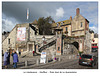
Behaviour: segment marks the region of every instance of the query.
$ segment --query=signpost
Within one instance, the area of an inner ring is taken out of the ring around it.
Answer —
[[[41,54],[40,63],[44,63],[45,65],[46,61],[46,52],[41,52]]]

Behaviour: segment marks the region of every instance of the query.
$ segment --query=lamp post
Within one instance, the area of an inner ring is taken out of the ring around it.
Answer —
[[[44,35],[42,39],[43,41],[43,47],[44,45],[45,37]]]

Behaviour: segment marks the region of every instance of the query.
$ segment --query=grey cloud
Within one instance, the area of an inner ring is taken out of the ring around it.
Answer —
[[[69,19],[70,16],[74,17],[76,14],[76,8],[80,8],[80,13],[86,18],[93,24],[96,23],[94,24],[98,26],[97,21],[98,16],[98,12],[97,8],[98,10],[97,2],[92,2],[94,3],[90,2],[69,2],[65,1],[67,2],[2,2],[2,15],[3,13],[6,17],[3,16],[4,19],[9,19],[7,20],[12,21],[12,24],[15,25],[17,24],[15,23],[20,23],[33,22],[34,20],[39,18],[40,17],[45,17],[50,16],[54,19],[57,21],[55,22],[67,19]],[[63,8],[65,13],[64,12],[64,17],[57,20],[55,18],[56,13],[56,9],[60,8],[58,7],[62,7]],[[29,20],[26,19],[26,11],[28,7],[29,9]],[[3,24],[3,29],[4,27],[5,26],[7,25],[5,24],[4,23],[4,22],[2,22]],[[90,19],[95,19],[94,21]],[[95,21],[97,22],[94,22]]]
[[[23,23],[23,22],[27,22],[26,17],[26,12],[27,8],[31,9],[28,11],[30,11],[29,16],[29,18],[28,23],[30,20],[30,22],[34,20],[34,19],[38,19],[40,17],[44,17],[48,16],[48,12],[52,12],[50,11],[55,12],[55,9],[60,6],[60,3],[53,3],[49,2],[51,3],[43,2],[45,3],[41,2],[3,2],[2,5],[2,12],[8,17],[12,17],[16,18],[17,21]]]

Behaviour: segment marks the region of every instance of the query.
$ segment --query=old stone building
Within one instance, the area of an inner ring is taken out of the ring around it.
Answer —
[[[2,34],[2,41],[7,37],[10,32],[5,32],[5,30]]]
[[[95,50],[99,50],[98,49],[99,44],[97,43],[99,43],[98,34],[93,32],[91,32],[91,51]]]
[[[34,35],[38,33],[36,30],[36,28],[34,27],[35,26],[28,23],[24,23],[26,24],[17,24],[12,30],[7,37],[3,40],[2,45],[3,52],[4,52],[10,48],[10,49],[14,49],[22,51],[25,51],[29,49],[25,46],[28,46],[29,43],[31,47],[32,45],[31,44],[35,43],[29,40],[31,39],[29,38],[34,37]]]
[[[62,29],[63,33],[64,34],[68,34],[66,35],[71,36],[71,25],[72,17],[70,15],[70,19],[58,22],[52,24],[52,28],[54,29],[59,28],[57,29]]]
[[[51,50],[53,49],[57,49],[56,50],[60,56],[61,54],[64,49],[63,50],[64,46],[64,41],[60,35],[62,34],[66,36],[66,39],[71,38],[71,42],[70,44],[76,47],[78,51],[85,52],[85,53],[89,53],[91,49],[91,39],[90,35],[91,36],[89,32],[89,21],[80,14],[80,10],[78,7],[76,10],[76,16],[72,19],[71,15],[70,18],[67,20],[62,21],[58,22],[52,24],[52,32],[56,34],[57,35],[39,35],[39,31],[37,25],[36,27],[37,23],[37,20],[35,20],[31,23],[17,24],[8,35],[3,41],[2,44],[3,53],[4,52],[8,49],[13,49],[18,50],[24,53],[29,52],[33,53],[31,52],[33,51],[40,52],[45,49],[47,48]],[[52,48],[50,48],[51,47],[52,45]],[[45,43],[44,41],[45,39]],[[69,47],[69,44],[68,45]]]
[[[30,52],[32,55],[32,51],[36,51],[36,44],[37,45],[41,47],[39,49],[43,48],[43,39],[44,35],[39,35],[39,31],[36,25],[35,26],[36,21],[37,20],[33,21],[33,23],[27,23],[21,24],[17,24],[8,35],[2,42],[2,47],[3,53],[7,50],[11,49],[10,50],[10,53],[12,53],[12,49],[14,49],[20,51],[21,51],[22,54]],[[45,43],[48,43],[49,41],[49,43],[53,41],[53,37],[55,41],[56,36],[55,38],[55,35],[45,35],[45,41],[48,41]],[[40,51],[38,50],[37,50],[38,53]]]
[[[76,42],[72,42],[77,44],[74,45],[78,44],[78,46],[77,47],[79,51],[85,51],[85,53],[88,49],[90,52],[91,48],[91,38],[90,40],[91,36],[89,32],[89,21],[80,14],[80,10],[78,7],[76,10],[76,16],[72,19],[71,15],[70,18],[67,20],[62,21],[58,22],[52,24],[53,29],[58,28],[63,30],[63,35],[68,35],[66,36],[73,37],[75,41]]]
[[[76,36],[85,35],[87,30],[88,32],[89,30],[89,21],[80,14],[80,9],[78,7],[76,10],[76,15],[73,19],[71,23],[73,24],[71,24],[72,26],[72,36]]]

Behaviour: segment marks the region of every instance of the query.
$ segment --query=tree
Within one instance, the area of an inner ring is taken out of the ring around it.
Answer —
[[[89,30],[90,33],[94,33],[94,31],[90,29]]]
[[[45,18],[43,17],[39,18],[37,22],[39,30],[39,34],[42,35],[48,35],[52,34],[52,24],[54,21],[51,17],[50,15],[49,17]]]

